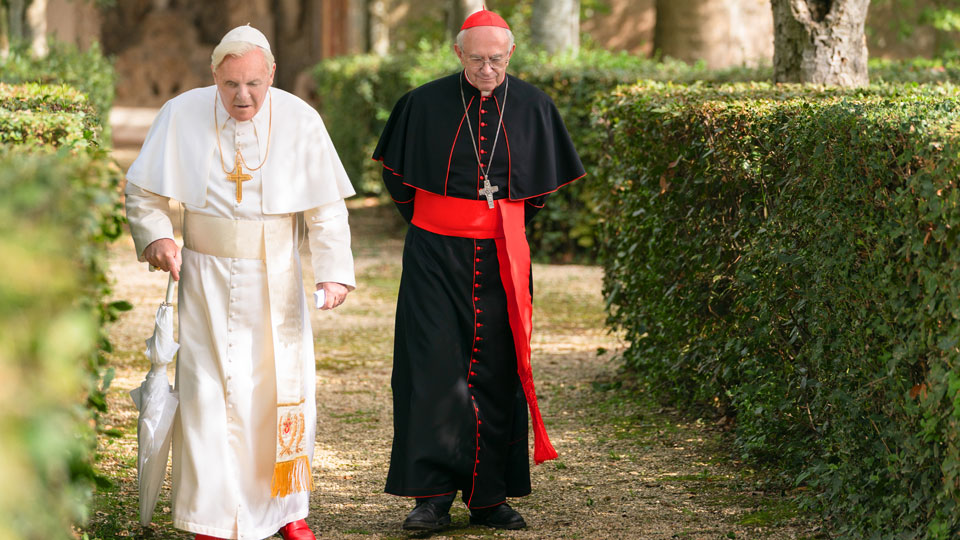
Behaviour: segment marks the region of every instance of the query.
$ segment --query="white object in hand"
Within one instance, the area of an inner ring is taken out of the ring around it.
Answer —
[[[325,302],[325,290],[321,289],[314,292],[314,297],[317,310],[318,309],[322,308]]]

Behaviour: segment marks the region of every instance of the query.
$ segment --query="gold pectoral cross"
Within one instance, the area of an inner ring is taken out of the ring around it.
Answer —
[[[236,156],[235,167],[232,172],[227,174],[227,179],[236,183],[236,196],[237,202],[242,202],[242,182],[252,179],[251,175],[242,173],[241,158],[239,151],[238,151]]]

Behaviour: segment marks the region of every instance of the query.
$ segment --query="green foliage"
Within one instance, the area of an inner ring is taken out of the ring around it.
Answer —
[[[7,59],[0,58],[0,82],[15,84],[34,82],[45,84],[67,84],[85,94],[88,102],[99,117],[100,125],[106,127],[108,114],[114,98],[115,73],[111,62],[102,55],[98,45],[94,43],[87,51],[81,52],[73,44],[51,41],[49,54],[42,58],[35,58],[25,46],[13,47]]]
[[[875,6],[892,14],[895,9],[896,16],[887,19],[891,29],[896,30],[899,38],[904,41],[915,38],[915,34],[919,29],[934,30],[933,40],[936,46],[935,55],[948,54],[955,49],[960,28],[960,2],[956,0],[874,0]],[[867,30],[868,35],[877,29],[868,25]]]
[[[577,55],[563,54],[552,56],[522,47],[522,42],[510,63],[511,73],[543,89],[556,103],[585,165],[588,176],[552,195],[544,211],[529,227],[535,259],[556,261],[591,260],[596,256],[596,230],[603,217],[598,208],[605,191],[597,167],[606,144],[590,124],[597,102],[618,85],[644,80],[714,83],[772,81],[772,70],[768,67],[709,70],[701,63],[691,65],[671,59],[647,59],[627,54],[584,48]],[[370,159],[381,131],[397,99],[412,88],[461,69],[449,46],[422,41],[415,50],[399,55],[384,57],[365,55],[329,59],[318,64],[314,71],[322,114],[343,162],[359,193],[366,196],[386,196],[380,177],[381,166]],[[960,74],[960,61],[919,59],[910,61],[870,61],[871,78],[889,82],[923,82],[956,80]],[[514,12],[507,8],[505,17]],[[519,3],[514,9],[523,11]]]
[[[774,463],[799,485],[811,487],[809,501],[831,518],[839,535],[856,538],[948,538],[960,533],[960,255],[960,221],[960,89],[952,86],[912,87],[881,85],[854,92],[757,83],[714,86],[696,84],[687,86],[648,81],[620,89],[599,105],[597,128],[605,131],[604,185],[602,247],[611,324],[623,329],[630,344],[623,361],[646,386],[683,405],[736,418],[737,446],[746,458]]]
[[[7,390],[0,395],[0,469],[17,489],[6,489],[0,499],[0,536],[7,538],[69,538],[70,525],[85,518],[85,505],[96,477],[92,467],[96,414],[105,410],[105,391],[110,381],[100,352],[107,344],[98,327],[115,316],[116,307],[101,302],[106,286],[104,243],[120,234],[117,201],[117,171],[101,159],[81,154],[28,155],[8,147],[0,147],[0,189],[6,195],[0,205],[0,219],[4,232],[0,239],[0,257],[9,262],[0,285],[0,323],[6,331],[0,341],[0,367]],[[80,405],[85,396],[93,413]]]
[[[0,538],[72,538],[71,525],[86,519],[87,505],[93,485],[106,481],[93,471],[96,435],[101,429],[99,415],[106,410],[106,392],[112,378],[103,354],[111,349],[103,327],[129,306],[122,302],[106,303],[109,290],[106,272],[106,244],[122,233],[119,184],[122,174],[99,143],[100,129],[84,96],[69,87],[30,84],[14,87],[0,84],[0,193],[0,255],[7,263],[0,285],[0,368],[5,389],[0,395],[0,474],[9,484],[0,496]]]
[[[30,145],[38,148],[48,145],[78,149],[97,145],[101,129],[95,112],[82,93],[66,85],[52,86],[30,83],[14,86],[0,83],[0,144]]]

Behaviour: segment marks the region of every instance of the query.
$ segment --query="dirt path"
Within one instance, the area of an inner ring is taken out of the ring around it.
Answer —
[[[620,343],[604,329],[599,267],[535,265],[534,365],[542,411],[560,458],[532,469],[533,495],[510,502],[527,518],[528,530],[507,532],[467,526],[467,513],[458,501],[453,510],[453,526],[432,538],[747,538],[799,538],[816,536],[812,524],[795,517],[796,509],[788,500],[762,490],[758,475],[731,461],[720,432],[711,426],[687,422],[621,390],[615,355]],[[317,346],[319,425],[314,473],[317,487],[308,521],[320,538],[411,538],[399,528],[411,502],[382,493],[392,436],[390,382],[394,305],[400,270],[401,233],[392,216],[393,208],[359,207],[351,211],[359,287],[337,311],[312,314]],[[132,244],[128,240],[115,247],[112,268],[116,295],[137,305],[111,329],[117,375],[112,387],[108,423],[123,430],[123,438],[102,440],[102,470],[115,481],[115,487],[98,491],[91,524],[82,530],[91,538],[192,538],[170,526],[168,485],[164,488],[151,531],[142,531],[137,523],[135,411],[126,393],[141,381],[146,368],[141,352],[143,339],[151,332],[152,317],[166,284],[165,275],[149,273],[134,261]]]

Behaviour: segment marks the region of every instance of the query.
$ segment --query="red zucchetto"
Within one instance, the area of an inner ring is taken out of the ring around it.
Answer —
[[[502,17],[495,13],[484,8],[469,16],[462,25],[461,30],[465,30],[469,28],[480,26],[494,26],[509,29],[507,22]]]

